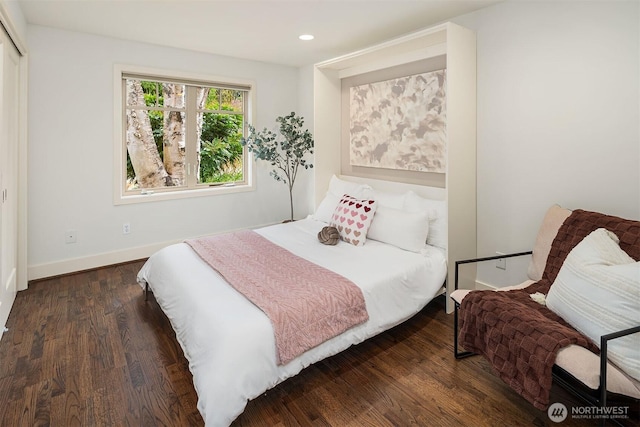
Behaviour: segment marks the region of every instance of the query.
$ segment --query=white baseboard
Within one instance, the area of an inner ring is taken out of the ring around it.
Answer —
[[[169,241],[145,246],[125,249],[117,251],[58,261],[50,263],[28,266],[28,281],[35,280],[67,274],[80,271],[87,270],[114,264],[122,263],[139,259],[147,258],[160,249],[179,241]]]
[[[117,264],[147,258],[159,250],[167,246],[184,241],[184,239],[176,239],[178,240],[166,241],[138,247],[130,248],[76,258],[57,261],[49,263],[28,266],[28,281],[63,275],[81,271],[93,269],[109,265]],[[266,224],[249,228],[259,228],[275,224]],[[224,233],[229,232],[239,231],[239,229],[223,231]],[[221,234],[222,232],[213,234]]]
[[[478,290],[496,290],[500,288],[494,285],[479,281],[476,281],[475,284],[475,289]]]
[[[4,333],[5,326],[10,314],[11,308],[15,299],[16,293],[16,271],[14,268],[6,282],[1,285],[5,288],[0,289],[0,340]]]

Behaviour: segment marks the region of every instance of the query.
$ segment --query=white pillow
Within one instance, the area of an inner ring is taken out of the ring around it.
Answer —
[[[419,196],[410,190],[405,199],[404,210],[411,212],[426,212],[429,217],[429,223],[427,233],[427,244],[444,249],[447,249],[447,213],[445,201],[428,199]]]
[[[402,193],[386,192],[374,190],[374,194],[372,198],[376,200],[379,206],[383,206],[401,210],[404,206],[406,198],[408,193]]]
[[[331,223],[331,218],[340,199],[340,196],[335,195],[330,192],[327,192],[325,198],[321,202],[313,215],[314,219],[327,223]]]
[[[640,325],[640,265],[620,248],[617,236],[603,227],[592,232],[572,249],[565,260],[546,298],[547,306],[576,329],[599,346],[600,336]],[[631,377],[640,380],[640,333],[608,341],[608,358]]]
[[[427,212],[409,212],[380,205],[377,210],[367,234],[368,238],[392,245],[408,251],[419,252],[425,247],[428,233],[429,220]]]
[[[327,223],[331,223],[331,218],[338,203],[344,194],[348,194],[356,198],[362,199],[367,198],[372,198],[373,191],[369,185],[361,184],[342,180],[333,175],[329,184],[329,189],[324,198],[318,206],[313,216],[314,219]]]

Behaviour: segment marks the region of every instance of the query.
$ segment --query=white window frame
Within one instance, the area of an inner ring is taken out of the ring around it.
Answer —
[[[182,188],[169,191],[142,191],[137,194],[125,194],[127,154],[124,132],[126,120],[122,86],[123,75],[135,74],[147,77],[151,80],[155,78],[164,79],[174,79],[200,83],[213,86],[220,85],[233,85],[250,87],[247,94],[248,105],[244,121],[246,127],[253,123],[255,104],[255,82],[251,80],[205,75],[122,64],[114,64],[114,126],[113,181],[113,205],[131,204],[165,200],[172,200],[251,191],[255,190],[255,160],[246,151],[243,164],[244,184],[224,184],[194,188]]]

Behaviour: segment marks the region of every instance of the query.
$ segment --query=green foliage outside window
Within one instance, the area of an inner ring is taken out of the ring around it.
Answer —
[[[239,114],[225,114],[204,112],[200,140],[200,158],[199,183],[231,182],[243,180],[242,162],[243,148],[241,141],[243,134],[243,116]],[[226,89],[219,89],[211,88],[208,93],[205,110],[242,111],[242,92]],[[160,158],[164,158],[163,154],[164,112],[155,110],[147,110],[155,142]],[[164,105],[164,100],[162,94],[162,83],[151,81],[141,81],[146,106],[151,107]],[[133,181],[136,176],[129,156],[127,156],[127,179]]]
[[[241,165],[243,149],[241,142],[242,134],[242,116],[236,115],[205,113],[201,138],[200,153],[200,181],[204,183],[227,182],[237,181],[242,179]]]

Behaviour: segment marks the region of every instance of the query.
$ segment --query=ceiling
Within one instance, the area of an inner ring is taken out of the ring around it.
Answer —
[[[18,1],[27,23],[111,37],[298,67],[326,60],[394,38],[496,3],[502,0],[244,0],[7,0]],[[300,41],[298,35],[312,33],[316,38],[311,41]]]

